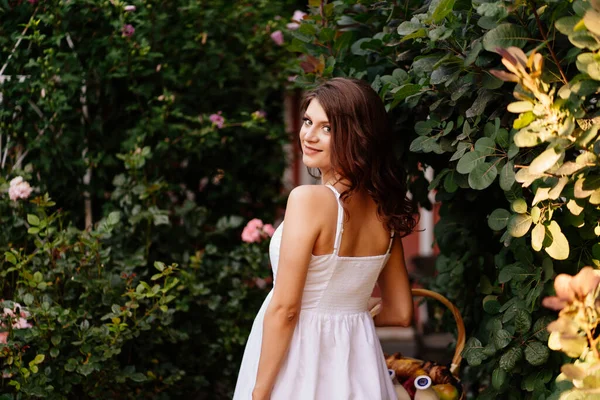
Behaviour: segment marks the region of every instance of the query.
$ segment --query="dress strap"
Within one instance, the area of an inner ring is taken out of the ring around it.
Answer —
[[[339,192],[331,185],[324,185],[331,189],[335,195],[338,203],[338,211],[336,231],[334,243],[334,247],[333,254],[338,255],[342,237],[343,231],[343,223],[344,211],[341,203],[340,196]]]
[[[391,250],[395,234],[395,231],[393,230],[392,229],[391,233],[389,245],[387,250],[386,254],[389,254]]]

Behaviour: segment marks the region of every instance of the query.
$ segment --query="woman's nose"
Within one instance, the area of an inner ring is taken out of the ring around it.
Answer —
[[[306,128],[304,137],[305,141],[307,141],[314,142],[318,140],[318,135],[317,137],[316,132],[314,126],[311,126]]]

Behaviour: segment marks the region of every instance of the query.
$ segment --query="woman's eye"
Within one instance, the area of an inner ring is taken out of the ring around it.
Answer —
[[[308,126],[312,125],[312,121],[307,118],[303,118],[304,124],[304,125]]]
[[[332,131],[331,130],[330,126],[325,126],[324,125],[323,130],[328,133]]]

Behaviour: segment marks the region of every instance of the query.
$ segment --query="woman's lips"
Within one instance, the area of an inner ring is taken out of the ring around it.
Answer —
[[[313,155],[317,154],[321,152],[321,150],[316,149],[306,146],[304,146],[304,154],[307,155]]]

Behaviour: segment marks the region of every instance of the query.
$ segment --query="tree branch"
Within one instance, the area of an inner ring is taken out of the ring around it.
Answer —
[[[548,49],[550,53],[552,58],[556,65],[559,71],[562,78],[564,84],[568,84],[568,80],[561,67],[558,59],[552,47],[548,41],[547,34],[545,33],[541,23],[541,21],[537,12],[535,1],[531,1],[530,5],[533,13],[539,30],[544,40],[548,45]]]

